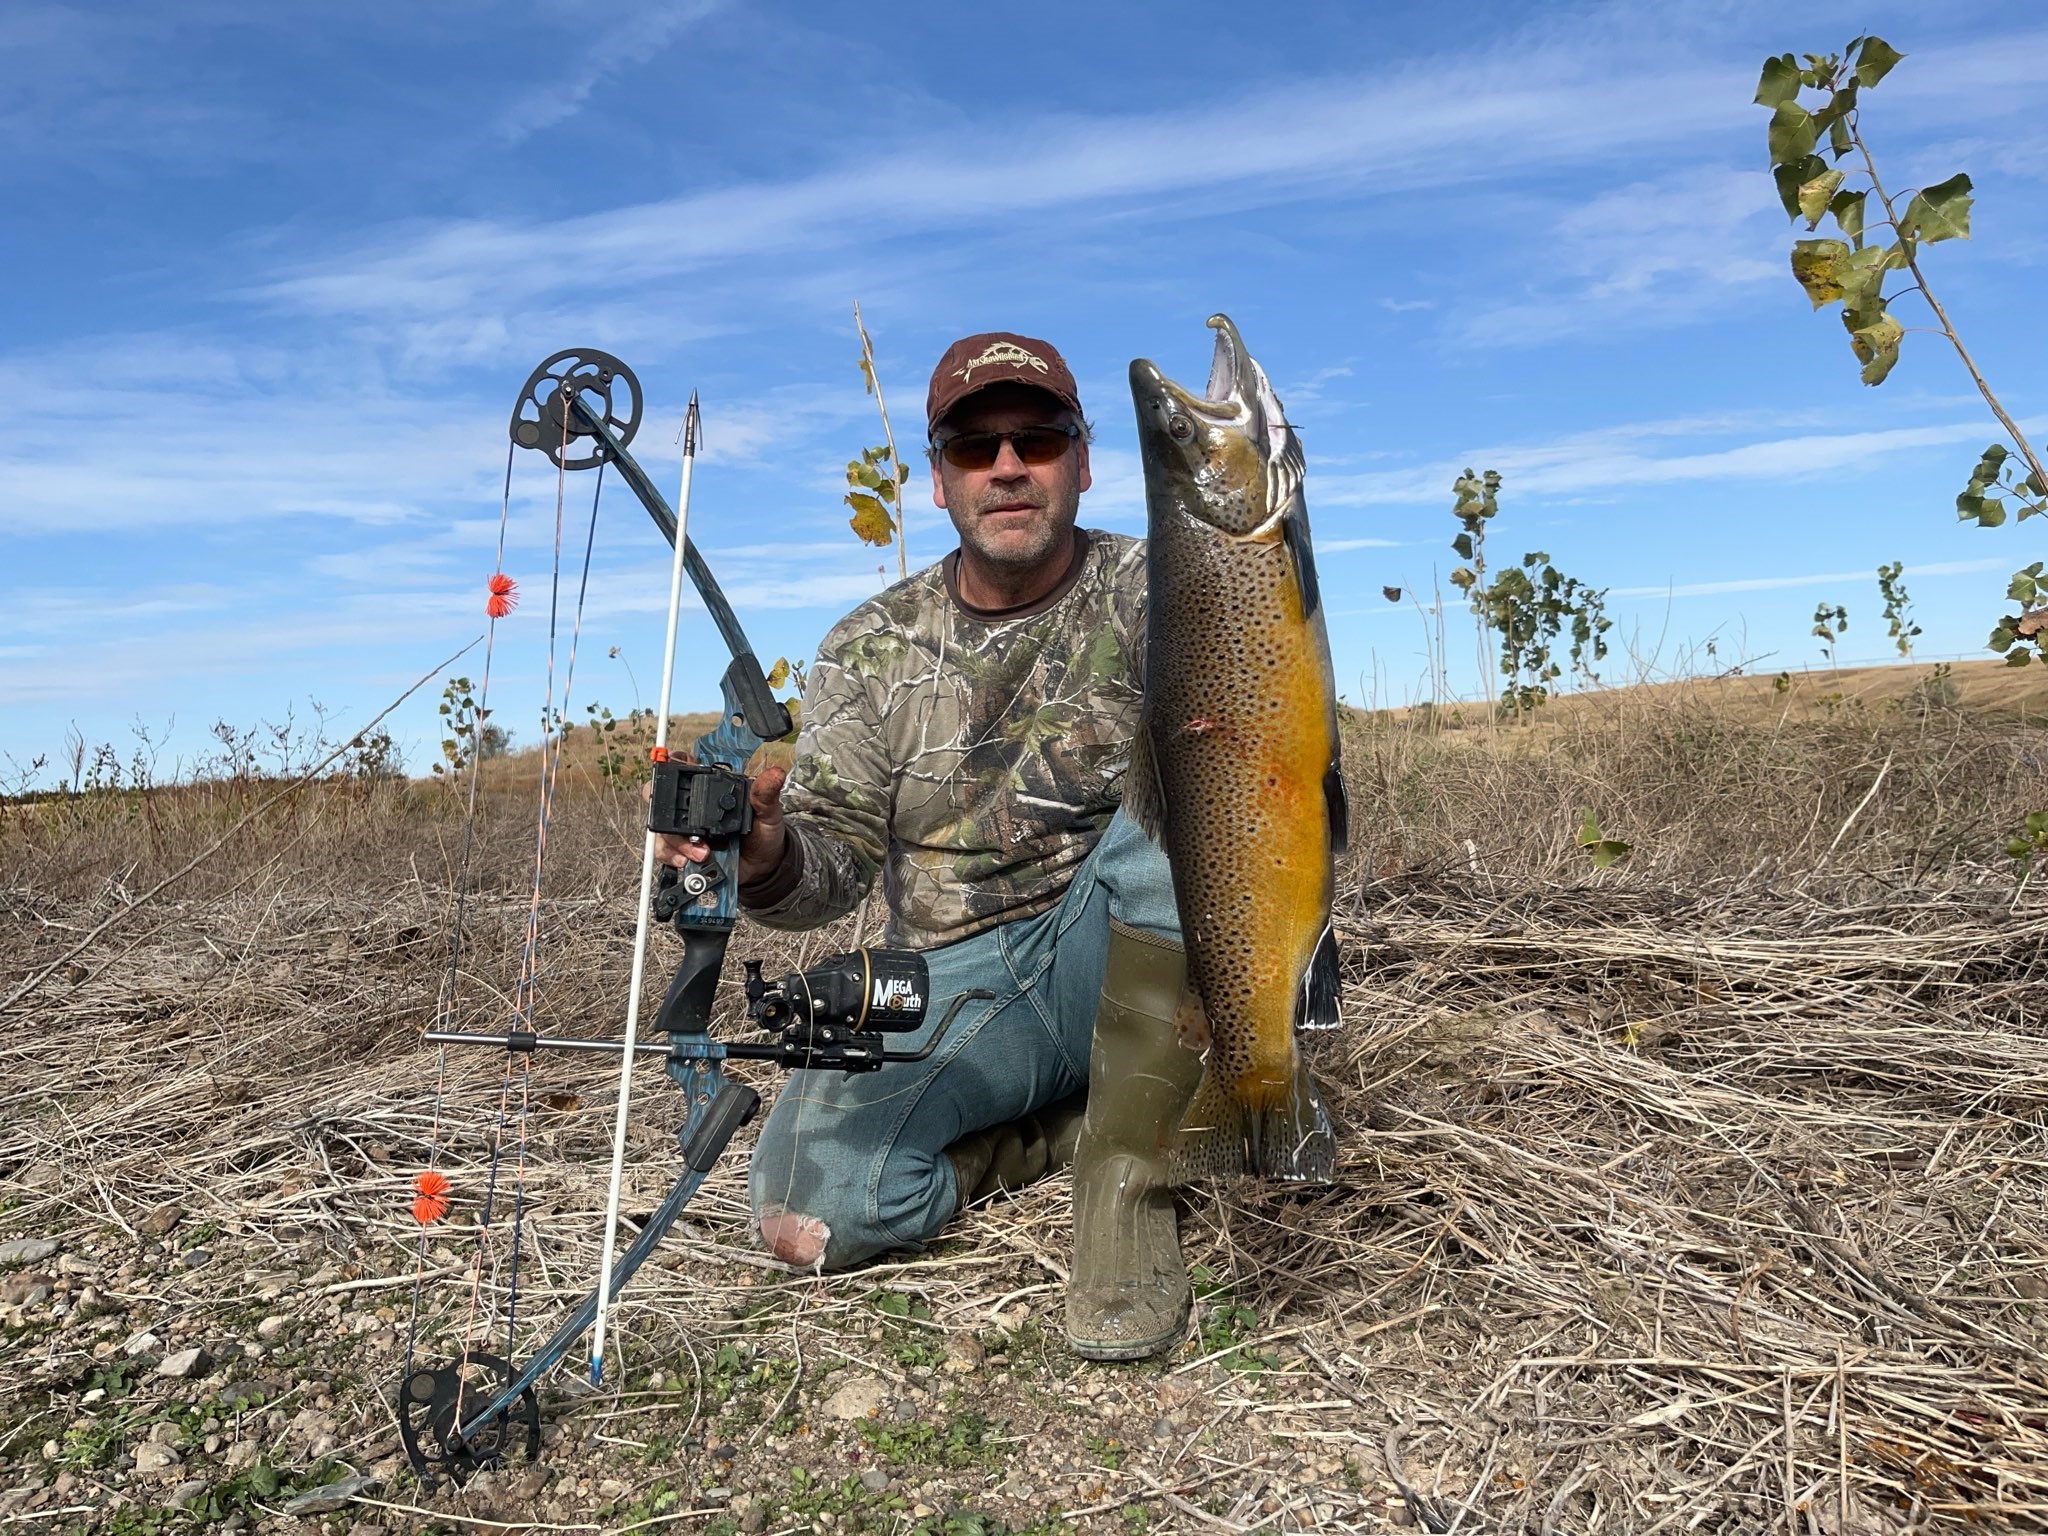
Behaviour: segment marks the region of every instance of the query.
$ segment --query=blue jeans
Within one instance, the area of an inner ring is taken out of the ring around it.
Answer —
[[[866,1075],[807,1071],[790,1074],[763,1126],[750,1168],[750,1199],[756,1219],[788,1214],[824,1224],[823,1268],[842,1268],[889,1249],[919,1247],[955,1213],[961,1196],[945,1148],[964,1135],[1018,1119],[1084,1087],[1108,944],[1108,920],[1178,939],[1180,931],[1168,864],[1162,851],[1120,810],[1056,906],[926,953],[930,978],[927,1022],[917,1033],[891,1039],[892,1049],[921,1049],[960,992],[984,988],[995,999],[968,1003],[929,1058],[919,1063],[893,1063]]]

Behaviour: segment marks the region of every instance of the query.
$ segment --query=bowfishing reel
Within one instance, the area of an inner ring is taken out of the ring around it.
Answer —
[[[992,999],[993,993],[977,989],[957,995],[929,1040],[915,1052],[887,1051],[885,1037],[917,1031],[925,1024],[929,995],[929,974],[925,955],[915,951],[865,948],[833,956],[806,970],[788,973],[773,984],[764,978],[760,960],[744,962],[747,1016],[759,1027],[780,1037],[769,1046],[732,1045],[729,1050],[733,1056],[766,1056],[784,1067],[858,1072],[875,1070],[888,1062],[922,1060],[930,1054],[967,1002]]]

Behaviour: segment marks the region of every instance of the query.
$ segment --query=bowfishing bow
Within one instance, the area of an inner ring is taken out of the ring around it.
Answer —
[[[738,911],[738,843],[752,822],[745,765],[759,745],[791,734],[790,712],[773,694],[735,614],[687,532],[687,512],[700,431],[694,392],[685,420],[681,490],[673,509],[627,449],[640,425],[642,392],[630,368],[608,353],[582,347],[556,353],[529,375],[510,420],[514,445],[543,452],[560,472],[614,466],[674,550],[630,993],[623,1039],[542,1036],[522,1012],[504,1033],[427,1030],[427,1044],[494,1045],[515,1054],[558,1049],[619,1053],[621,1066],[603,1256],[597,1285],[522,1365],[514,1365],[509,1336],[504,1356],[467,1346],[445,1365],[408,1365],[396,1393],[400,1435],[408,1459],[423,1479],[462,1480],[516,1452],[536,1458],[541,1439],[537,1384],[591,1330],[590,1379],[601,1384],[608,1305],[661,1241],[760,1101],[757,1091],[724,1075],[726,1058],[763,1060],[790,1069],[863,1071],[927,1057],[965,1003],[991,994],[970,991],[956,998],[922,1048],[889,1051],[886,1037],[923,1027],[929,994],[925,960],[914,952],[859,949],[771,983],[756,960],[746,963],[746,1014],[773,1039],[731,1042],[710,1036],[713,1001]],[[685,1101],[678,1137],[683,1167],[666,1196],[622,1253],[614,1253],[633,1066],[641,1054],[659,1055]],[[731,656],[721,679],[722,715],[685,756],[668,751],[667,734],[683,576],[687,575]],[[650,1027],[641,1039],[640,1000],[649,934],[664,921],[680,935],[683,953]],[[711,856],[681,872],[654,862],[657,832],[707,841]]]

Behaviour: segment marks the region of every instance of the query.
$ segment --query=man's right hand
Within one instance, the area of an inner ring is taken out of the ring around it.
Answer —
[[[781,806],[781,795],[788,773],[781,767],[768,767],[752,779],[749,797],[753,814],[752,827],[739,843],[738,879],[742,885],[751,884],[775,872],[782,864],[788,835]],[[676,868],[709,859],[712,849],[706,841],[659,833],[656,837],[656,861]]]

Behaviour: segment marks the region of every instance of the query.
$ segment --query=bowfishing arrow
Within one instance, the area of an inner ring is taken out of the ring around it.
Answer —
[[[634,955],[630,979],[602,1253],[590,1354],[590,1379],[592,1386],[602,1385],[605,1337],[611,1296],[610,1275],[616,1244],[630,1102],[647,947],[652,923],[657,832],[650,826],[644,837]],[[661,681],[659,689],[652,760],[661,765],[670,759],[667,743],[676,645],[688,542],[687,525],[698,437],[699,405],[693,390],[686,410],[680,487],[678,496]]]
[[[569,349],[546,359],[525,382],[510,424],[513,444],[544,452],[560,471],[610,465],[624,479],[674,550],[633,967],[622,1040],[543,1036],[521,1010],[502,1034],[429,1029],[427,1044],[492,1045],[528,1059],[537,1049],[618,1052],[622,1062],[602,1260],[597,1284],[523,1364],[468,1346],[444,1366],[415,1367],[410,1357],[398,1391],[399,1428],[408,1459],[423,1478],[458,1481],[517,1452],[534,1459],[541,1445],[537,1384],[590,1329],[590,1381],[601,1383],[608,1306],[670,1229],[738,1131],[758,1109],[759,1094],[723,1073],[727,1058],[763,1060],[787,1069],[866,1071],[928,1057],[964,1005],[993,993],[958,994],[920,1049],[890,1051],[886,1039],[924,1026],[929,992],[925,959],[915,952],[860,949],[770,983],[755,960],[746,963],[746,1016],[771,1039],[727,1042],[710,1036],[713,999],[738,909],[738,843],[752,822],[744,764],[760,744],[791,734],[790,713],[772,693],[744,631],[686,530],[700,419],[694,392],[688,409],[679,504],[673,510],[627,449],[640,421],[641,388],[624,362],[595,349]],[[669,1192],[622,1254],[615,1251],[633,1064],[642,1054],[659,1055],[685,1098],[678,1138],[683,1165]],[[667,744],[683,575],[687,574],[731,657],[721,679],[722,717],[683,757]],[[642,1039],[640,1002],[649,936],[663,920],[680,935],[684,951],[648,1032],[666,1040]],[[654,863],[656,832],[708,842],[711,857],[680,872]],[[429,1186],[422,1175],[414,1210],[423,1222],[446,1211],[446,1179]]]

